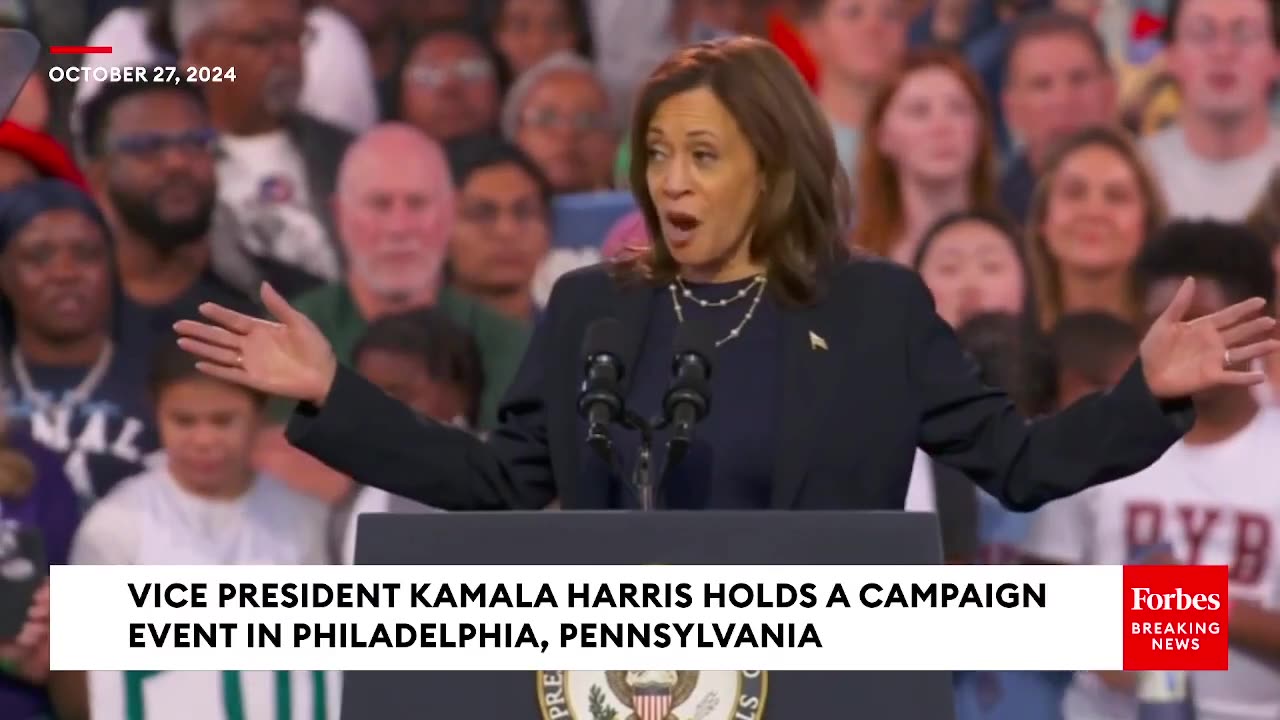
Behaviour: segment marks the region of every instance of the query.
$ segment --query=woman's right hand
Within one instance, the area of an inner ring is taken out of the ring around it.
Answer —
[[[264,282],[261,293],[262,302],[278,323],[252,317],[212,303],[205,303],[198,309],[211,323],[184,320],[175,324],[179,346],[201,359],[196,367],[211,376],[269,394],[321,405],[327,397],[337,371],[337,362],[331,345],[313,322],[293,307],[269,285]]]

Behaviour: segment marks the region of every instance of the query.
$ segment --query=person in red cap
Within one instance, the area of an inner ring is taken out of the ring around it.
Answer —
[[[776,45],[795,65],[811,89],[816,92],[819,86],[819,67],[817,61],[799,29],[785,8],[776,8],[768,13],[766,30],[768,39]],[[797,3],[788,3],[793,6]]]
[[[83,190],[87,190],[87,182],[68,150],[52,136],[44,132],[32,129],[12,121],[0,122],[0,192],[27,181],[42,178],[61,179]]]

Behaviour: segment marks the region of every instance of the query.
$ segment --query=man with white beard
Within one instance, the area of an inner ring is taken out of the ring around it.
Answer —
[[[319,283],[336,280],[340,274],[340,256],[334,237],[328,204],[343,154],[353,138],[348,132],[298,111],[298,101],[303,85],[303,49],[310,37],[299,0],[173,0],[171,31],[181,54],[179,74],[201,81],[214,127],[219,133],[218,187],[220,201],[232,210],[242,228],[241,240],[250,254],[301,270]]]
[[[476,429],[489,430],[496,425],[498,405],[518,368],[531,332],[524,324],[506,317],[451,288],[443,271],[455,221],[455,193],[443,149],[418,129],[402,123],[388,123],[366,132],[351,146],[339,172],[333,205],[346,264],[342,279],[296,297],[293,306],[313,321],[332,345],[341,362],[350,362],[358,342],[373,322],[390,315],[433,308],[474,339],[484,372]],[[293,404],[280,402],[273,415],[277,424],[265,433],[259,451],[260,465],[287,482],[331,501],[346,495],[351,482],[291,445],[284,438],[283,425]]]

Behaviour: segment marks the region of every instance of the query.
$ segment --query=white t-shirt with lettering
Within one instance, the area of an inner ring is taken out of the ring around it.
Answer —
[[[1265,145],[1257,151],[1241,158],[1225,161],[1209,160],[1195,154],[1188,145],[1181,126],[1176,125],[1143,139],[1143,148],[1165,192],[1172,217],[1191,219],[1214,219],[1227,222],[1244,221],[1254,210],[1269,182],[1273,172],[1280,163],[1280,128],[1272,127]]]
[[[1280,609],[1280,464],[1280,412],[1264,408],[1247,427],[1224,441],[1210,445],[1175,444],[1160,460],[1142,472],[1048,504],[1036,513],[1024,549],[1027,554],[1050,561],[1071,564],[1125,564],[1133,548],[1163,542],[1169,543],[1177,560],[1189,564],[1226,564],[1232,569],[1231,597]],[[1194,673],[1193,680],[1199,720],[1273,720],[1280,717],[1280,666],[1232,649],[1229,656],[1230,671]],[[1107,689],[1095,674],[1084,672],[1077,674],[1063,701],[1064,720],[1133,720],[1137,711],[1132,696]]]
[[[317,500],[302,495],[266,475],[259,475],[247,493],[234,500],[210,500],[182,490],[162,462],[151,470],[123,481],[89,510],[76,535],[71,555],[71,564],[194,565],[278,565],[323,564],[329,561],[327,540],[328,508]],[[186,720],[317,720],[336,720],[341,699],[340,672],[132,672],[94,671],[87,674],[93,720],[145,720],[182,717]],[[292,692],[287,714],[278,701],[284,691]]]
[[[77,532],[71,554],[71,564],[157,565],[284,565],[327,564],[329,557],[327,538],[328,507],[318,500],[302,495],[266,474],[258,474],[247,493],[233,500],[216,500],[198,496],[182,488],[169,471],[161,455],[150,470],[122,481],[88,511]]]

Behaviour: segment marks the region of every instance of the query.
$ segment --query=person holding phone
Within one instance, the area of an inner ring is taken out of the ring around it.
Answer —
[[[66,564],[73,536],[80,521],[80,503],[62,469],[61,457],[35,443],[26,433],[10,432],[0,414],[0,717],[21,719],[43,717],[73,718],[86,716],[82,673],[49,672],[49,619],[48,564]]]

